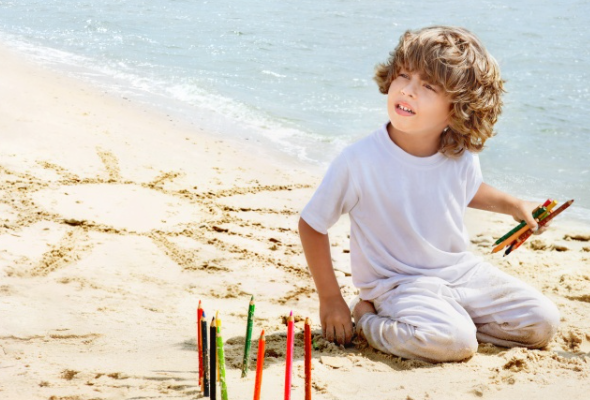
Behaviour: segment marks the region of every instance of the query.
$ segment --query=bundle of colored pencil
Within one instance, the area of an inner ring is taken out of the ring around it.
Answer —
[[[496,246],[492,251],[493,254],[505,248],[506,248],[504,255],[505,257],[522,245],[533,233],[524,220],[519,225],[510,231],[495,242]],[[569,200],[553,211],[553,208],[557,205],[557,201],[549,199],[533,211],[533,215],[539,227],[545,226],[554,218],[572,204],[574,200]]]

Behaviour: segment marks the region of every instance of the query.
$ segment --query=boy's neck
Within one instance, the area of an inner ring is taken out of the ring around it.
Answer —
[[[387,125],[387,131],[390,139],[400,148],[410,155],[417,157],[427,157],[435,155],[438,151],[440,147],[440,141],[441,133],[427,134],[421,135],[405,133],[394,128],[390,121]]]

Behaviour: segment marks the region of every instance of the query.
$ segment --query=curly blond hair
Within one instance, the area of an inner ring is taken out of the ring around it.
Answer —
[[[501,95],[505,91],[497,62],[487,51],[476,36],[464,28],[441,26],[432,26],[416,31],[406,31],[401,37],[398,45],[385,63],[377,65],[374,78],[378,85],[381,93],[387,94],[392,81],[396,78],[402,69],[412,73],[418,72],[428,81],[440,86],[448,95],[451,101],[451,109],[449,129],[442,133],[439,151],[450,157],[460,156],[465,150],[478,153],[483,149],[485,141],[495,135],[493,128],[502,109]]]

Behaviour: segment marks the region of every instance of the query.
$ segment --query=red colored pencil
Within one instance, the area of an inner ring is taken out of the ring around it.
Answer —
[[[201,326],[201,322],[203,311],[201,307],[201,301],[199,300],[197,312],[197,340],[198,354],[199,372],[198,376],[199,380],[199,384],[202,392],[204,390],[203,383],[203,360],[202,347]]]
[[[308,317],[305,321],[304,336],[305,366],[305,400],[311,400],[311,371],[312,345],[310,319]]]
[[[286,360],[285,385],[285,393],[284,400],[291,400],[291,392],[292,370],[293,351],[294,343],[294,320],[292,310],[288,319],[287,339]]]
[[[265,341],[264,330],[262,330],[258,344],[258,350],[256,371],[255,386],[254,396],[254,400],[260,400],[260,395],[263,373],[264,362],[265,348]]]

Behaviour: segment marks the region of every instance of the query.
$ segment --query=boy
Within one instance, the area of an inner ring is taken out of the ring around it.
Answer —
[[[538,227],[531,213],[537,204],[515,198],[483,183],[478,157],[473,154],[482,150],[501,111],[503,86],[497,64],[474,35],[462,28],[430,27],[415,32],[407,31],[387,62],[378,66],[375,79],[381,92],[387,95],[388,123],[371,135],[345,149],[333,162],[316,192],[301,214],[299,231],[306,258],[319,295],[321,323],[326,339],[344,344],[352,340],[351,312],[341,294],[332,267],[327,231],[343,213],[349,213],[351,222],[351,263],[353,282],[360,291],[360,300],[352,309],[357,331],[375,348],[398,356],[435,362],[458,361],[471,357],[477,350],[478,340],[506,347],[519,346],[539,349],[549,342],[559,323],[559,313],[554,304],[535,289],[506,274],[467,251],[469,241],[463,222],[466,206],[511,215],[518,221],[525,220],[534,231]]]

